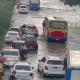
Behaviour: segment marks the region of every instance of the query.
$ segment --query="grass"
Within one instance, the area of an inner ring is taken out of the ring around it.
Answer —
[[[5,45],[4,38],[5,33],[7,32],[10,26],[12,13],[15,3],[15,0],[0,0],[0,49]]]

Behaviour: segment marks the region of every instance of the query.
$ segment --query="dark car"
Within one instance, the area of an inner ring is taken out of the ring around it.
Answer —
[[[25,44],[25,41],[21,40],[15,40],[17,41],[13,41],[12,46],[12,48],[19,49],[19,52],[22,48],[26,53],[28,50],[28,49]]]
[[[22,34],[33,35],[37,37],[38,37],[38,31],[35,25],[31,24],[26,24],[28,25],[23,25],[20,27]]]
[[[25,40],[26,47],[29,49],[38,49],[38,45],[36,37],[33,35],[25,35],[23,39]]]

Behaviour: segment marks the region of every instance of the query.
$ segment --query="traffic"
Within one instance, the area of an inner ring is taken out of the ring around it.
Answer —
[[[62,18],[60,17],[50,16],[52,17],[45,16],[47,17],[43,17],[44,19],[41,24],[43,28],[43,34],[40,36],[39,34],[38,27],[37,25],[32,23],[32,22],[26,24],[26,23],[21,24],[23,25],[12,27],[10,27],[9,31],[6,33],[4,38],[5,38],[6,47],[3,48],[3,50],[1,50],[0,55],[1,59],[0,57],[0,78],[1,78],[0,80],[5,76],[5,73],[6,69],[9,71],[8,80],[35,80],[36,75],[34,74],[38,74],[42,80],[46,78],[46,80],[48,80],[48,77],[52,77],[53,79],[55,76],[57,80],[58,76],[62,80],[76,80],[80,79],[79,74],[80,74],[79,57],[80,59],[79,53],[80,53],[77,49],[77,51],[68,51],[66,54],[59,56],[54,52],[56,49],[57,44],[55,47],[56,48],[50,48],[51,44],[53,47],[55,43],[59,44],[60,45],[66,44],[68,37],[68,22]],[[40,1],[37,0],[39,2],[37,3],[36,0],[31,0],[30,1],[29,3],[24,1],[20,2],[20,0],[17,3],[16,8],[19,15],[24,15],[26,14],[19,14],[22,13],[27,13],[26,15],[28,15],[31,9],[32,10],[40,10]],[[40,54],[36,54],[38,55],[36,57],[35,54],[31,54],[30,51],[35,52],[33,51],[39,52],[37,51],[41,52],[43,50],[43,53],[40,55],[44,55],[42,57],[38,58]],[[29,59],[30,54],[35,57],[36,61],[35,62],[32,58],[32,61],[30,60]],[[48,51],[49,51],[48,53],[52,50],[50,49],[54,50],[51,53],[55,55],[44,54]],[[43,38],[43,42],[40,43],[38,39],[41,38],[39,37]],[[40,51],[40,47],[41,45],[45,47],[42,49],[42,47]],[[47,46],[42,44],[47,43]],[[63,48],[61,50],[65,49],[64,48],[64,45]],[[32,65],[33,62],[35,66]],[[56,51],[59,53],[61,52]],[[44,48],[46,47],[47,47],[46,49]],[[45,52],[44,49],[46,50]],[[37,64],[37,69],[36,67]],[[36,3],[34,3],[35,1]],[[35,70],[36,68],[36,72]],[[75,78],[74,76],[75,74]]]

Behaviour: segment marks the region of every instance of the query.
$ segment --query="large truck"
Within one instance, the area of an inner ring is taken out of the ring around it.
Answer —
[[[80,80],[80,51],[78,50],[70,50],[68,54],[67,55],[67,63],[66,76],[65,80]]]
[[[67,21],[66,21],[59,17],[45,17],[43,23],[42,22],[43,28],[43,35],[47,41],[59,41],[63,42],[67,41],[68,27]]]
[[[30,0],[30,10],[39,10],[40,8],[40,0]]]

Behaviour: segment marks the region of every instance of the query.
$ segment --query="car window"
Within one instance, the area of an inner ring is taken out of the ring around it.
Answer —
[[[20,8],[26,8],[26,6],[20,6]]]
[[[8,35],[18,36],[17,35],[19,34],[15,33],[8,33]]]
[[[30,36],[26,36],[26,41],[36,41],[36,38],[32,36],[33,37]]]
[[[47,64],[54,65],[52,64],[57,65],[63,65],[65,63],[63,61],[53,60],[49,60],[48,59]]]
[[[44,56],[41,60],[41,62],[46,62],[46,58]]]
[[[20,65],[16,65],[15,68],[17,70],[25,70],[30,71],[31,69],[31,67],[30,66]]]
[[[9,30],[13,31],[15,31],[19,32],[19,29],[17,28],[12,28]]]
[[[27,29],[38,29],[34,26],[27,26]]]
[[[18,51],[3,51],[3,55],[9,55],[18,56]]]

